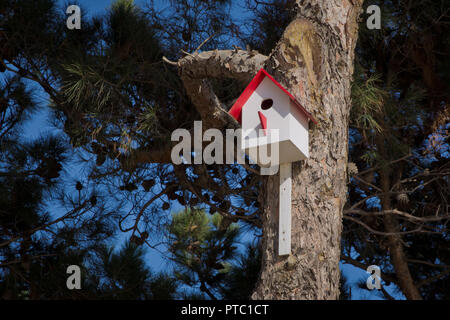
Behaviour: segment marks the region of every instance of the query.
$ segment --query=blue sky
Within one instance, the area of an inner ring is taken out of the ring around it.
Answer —
[[[24,136],[28,139],[33,139],[38,137],[43,133],[49,132],[59,134],[63,134],[50,123],[49,118],[49,111],[46,105],[46,98],[43,93],[40,97],[41,106],[32,118],[24,125]],[[368,275],[365,271],[350,265],[341,263],[340,265],[352,288],[352,299],[380,299],[380,295],[375,293],[370,293],[357,287],[356,284],[359,281],[368,279]],[[84,8],[88,10],[88,16],[100,14],[106,10],[115,1],[109,0],[100,0],[92,1],[82,0],[77,2]],[[166,271],[171,268],[170,263],[166,260],[157,252],[153,250],[149,250],[147,256],[150,268],[155,272]],[[395,286],[391,285],[387,289],[390,294],[400,299],[403,298],[401,294],[395,293]],[[74,166],[71,170],[71,176],[76,177],[80,175],[80,167]],[[169,5],[169,1],[158,0],[154,2],[158,5],[165,7]],[[128,236],[124,234],[117,239],[119,244]],[[62,7],[71,3],[66,1],[60,1]],[[141,4],[145,4],[145,0],[137,0],[136,3]]]

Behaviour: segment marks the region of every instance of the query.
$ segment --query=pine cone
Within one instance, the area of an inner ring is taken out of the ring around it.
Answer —
[[[407,194],[405,193],[401,193],[399,194],[398,194],[396,198],[400,203],[405,204],[409,203],[409,199]]]
[[[348,165],[348,176],[351,177],[357,174],[358,173],[358,169],[355,163],[351,162],[349,162]]]

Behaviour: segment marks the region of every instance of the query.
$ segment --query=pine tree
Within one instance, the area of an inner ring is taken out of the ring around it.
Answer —
[[[178,286],[174,278],[162,273],[153,275],[146,263],[145,258],[145,251],[142,247],[130,242],[126,242],[118,252],[114,252],[113,247],[99,247],[95,272],[91,272],[92,282],[96,284],[95,288],[99,299],[138,300],[170,300],[176,297]]]
[[[343,241],[344,261],[363,268],[374,264],[382,267],[384,284],[395,283],[407,299],[442,298],[448,295],[445,285],[448,281],[448,255],[441,249],[448,246],[446,223],[448,219],[448,177],[449,173],[448,134],[448,63],[446,57],[449,51],[447,37],[448,19],[444,13],[449,1],[389,2],[366,1],[366,5],[380,4],[382,9],[382,30],[368,30],[362,27],[357,48],[357,67],[354,75],[352,117],[350,129],[350,157],[353,162],[353,170],[349,175],[350,183],[349,198],[344,213],[348,222],[345,226]],[[392,298],[386,293],[386,298]]]
[[[56,236],[40,246],[38,251],[57,255],[46,260],[63,265],[91,260],[87,247],[74,249],[73,243],[82,236],[96,249],[111,231],[101,223],[113,220],[122,232],[131,233],[129,248],[104,260],[112,264],[129,254],[135,261],[132,278],[120,274],[122,283],[109,282],[110,297],[151,298],[152,290],[144,287],[126,294],[122,289],[136,279],[151,278],[141,265],[138,246],[158,241],[157,236],[174,222],[169,212],[180,205],[188,212],[197,212],[196,220],[206,233],[194,233],[205,247],[192,246],[182,228],[170,230],[183,241],[173,247],[182,280],[203,290],[210,298],[229,295],[239,265],[229,265],[226,273],[214,268],[234,257],[232,223],[238,221],[253,232],[262,232],[261,279],[257,283],[253,298],[329,299],[339,296],[339,258],[363,268],[373,263],[382,266],[384,283],[396,283],[408,299],[447,297],[448,267],[446,230],[448,187],[448,61],[447,17],[444,11],[449,1],[366,1],[366,5],[381,4],[383,27],[380,31],[368,30],[361,20],[358,46],[356,42],[361,1],[354,0],[347,6],[333,7],[316,0],[252,2],[253,24],[248,32],[230,16],[231,1],[171,1],[171,10],[161,12],[158,7],[140,8],[132,1],[119,0],[100,17],[83,17],[83,30],[67,30],[63,13],[52,0],[7,0],[0,5],[0,70],[7,77],[0,96],[2,159],[8,165],[2,174],[1,198],[9,207],[26,184],[29,200],[16,207],[23,216],[20,227],[12,224],[4,213],[0,243],[21,235],[30,228],[49,221],[39,209],[44,189],[58,188],[63,155],[55,141],[33,143],[36,147],[18,144],[12,128],[36,105],[26,93],[36,84],[48,95],[52,110],[72,146],[92,156],[84,159],[91,183],[105,187],[108,197],[96,197],[82,180],[74,184],[73,208],[83,203],[104,213],[65,228],[54,227]],[[171,133],[176,128],[192,129],[193,120],[203,120],[204,128],[237,128],[237,124],[225,113],[258,69],[263,66],[300,99],[301,103],[319,119],[320,125],[311,129],[311,158],[301,165],[294,165],[294,196],[297,200],[293,237],[293,269],[277,269],[280,261],[272,244],[277,233],[277,177],[260,178],[254,165],[170,165]],[[130,212],[102,210],[102,202],[130,201]],[[1,263],[11,265],[21,253],[7,245]],[[101,280],[92,278],[84,297],[98,291]],[[38,297],[60,297],[65,294],[51,287]],[[254,284],[254,278],[241,288],[243,299]],[[15,298],[28,287],[19,281],[13,294]],[[171,287],[163,276],[153,289]],[[243,270],[255,267],[249,253]],[[345,218],[341,249],[341,216]],[[24,241],[23,250],[35,248]],[[41,153],[47,149],[53,149],[52,156]],[[8,286],[18,280],[8,276]],[[298,280],[285,284],[286,276]],[[219,232],[220,224],[231,225]],[[186,217],[179,225],[191,223]],[[221,240],[231,242],[222,248]]]
[[[217,299],[222,285],[222,281],[230,271],[232,259],[235,257],[237,248],[236,243],[239,232],[239,227],[217,213],[211,216],[203,210],[193,209],[189,210],[185,210],[173,215],[171,223],[168,228],[169,236],[169,250],[171,254],[171,258],[178,267],[175,271],[176,277],[188,286],[198,286],[201,291],[206,294],[212,299]]]
[[[254,228],[264,227],[263,237],[275,234],[269,229],[275,226],[267,212],[275,211],[276,192],[270,189],[271,183],[255,174],[255,166],[244,166],[242,170],[230,165],[198,165],[170,166],[170,133],[176,128],[192,128],[193,120],[202,118],[205,128],[236,128],[236,124],[225,111],[259,68],[264,66],[294,94],[300,94],[292,72],[297,69],[299,79],[306,79],[303,85],[306,95],[299,97],[303,105],[325,122],[332,105],[344,106],[343,115],[349,110],[350,83],[357,26],[356,21],[360,1],[349,7],[341,7],[342,15],[349,18],[346,37],[347,51],[335,46],[345,36],[332,28],[321,28],[312,17],[311,5],[327,16],[334,17],[322,3],[311,0],[290,8],[282,35],[270,57],[251,50],[213,50],[232,47],[232,36],[239,36],[240,30],[229,14],[230,1],[207,1],[193,0],[174,4],[170,15],[159,14],[154,7],[145,12],[131,1],[117,1],[103,17],[90,19],[84,17],[82,31],[68,30],[53,0],[40,0],[31,6],[25,1],[10,1],[6,7],[1,27],[6,33],[2,38],[14,54],[2,55],[6,70],[36,83],[48,94],[53,110],[63,124],[73,146],[95,154],[98,166],[88,175],[100,183],[108,182],[111,198],[133,199],[133,209],[118,220],[120,229],[145,242],[144,234],[153,235],[168,221],[163,216],[152,220],[153,212],[166,213],[170,208],[170,201],[176,201],[183,206],[194,207],[201,203],[210,210],[232,220],[237,219]],[[333,243],[327,249],[333,257],[319,267],[334,275],[328,278],[337,280],[339,273],[335,268],[339,255],[339,232],[331,241],[323,231],[325,222],[333,230],[341,221],[323,221],[319,224],[314,209],[317,205],[313,200],[301,215],[308,218],[309,237],[302,240],[294,238],[293,244],[309,242],[312,256],[323,255],[311,246],[321,243]],[[304,286],[311,290],[266,290],[264,281],[257,288],[255,297],[263,298],[263,292],[270,292],[272,298],[285,298],[294,293],[296,298],[337,298],[338,292],[337,281],[322,279],[327,283]],[[344,116],[329,123],[334,128],[318,127],[317,145],[338,148],[331,152],[345,168],[347,151],[345,139],[333,142],[334,137],[345,136],[348,119]],[[345,201],[345,170],[335,170],[339,176],[328,177],[335,185],[336,196],[319,197],[332,212],[323,217],[337,217]],[[275,286],[286,277],[274,269],[275,248],[264,247],[275,242],[265,238],[262,244],[264,252],[274,253],[263,258],[262,279],[272,279]],[[309,170],[294,169],[294,176],[304,175],[301,180],[307,182],[314,176],[313,171],[322,172],[317,155],[308,163]],[[294,276],[322,272],[308,262],[299,260],[294,269],[287,272]],[[336,57],[342,57],[340,86],[329,88],[334,83],[321,77],[329,74],[324,68],[334,70],[338,63]],[[333,103],[323,103],[321,92],[335,91]],[[303,64],[297,59],[290,59],[292,52],[298,56],[303,55],[314,59]],[[207,57],[216,55],[217,59],[198,60],[198,51]],[[151,187],[140,188],[148,180],[159,181]],[[330,184],[323,175],[324,181],[307,184],[314,186]],[[231,56],[242,62],[237,70],[235,62],[226,60]],[[328,64],[319,63],[320,51],[328,60]],[[330,37],[336,38],[334,43],[318,43]],[[330,169],[336,167],[338,162],[329,158]],[[304,46],[294,44],[304,39],[311,43]],[[311,36],[297,39],[302,30]],[[315,52],[299,52],[301,47]],[[340,205],[335,206],[336,198],[340,198]],[[322,24],[331,24],[330,20],[323,20]],[[330,49],[339,51],[328,55]],[[31,17],[24,22],[22,16]],[[327,135],[329,131],[340,134]],[[299,238],[307,235],[299,232]],[[208,61],[202,68],[202,61]]]
[[[262,257],[259,246],[249,245],[246,249],[246,251],[242,253],[238,261],[233,264],[222,282],[221,293],[223,299],[236,300],[246,300],[250,299],[256,285],[260,271]]]
[[[67,276],[66,270],[69,265],[83,265],[89,257],[89,250],[95,247],[111,236],[112,232],[109,226],[110,214],[103,206],[100,200],[93,204],[94,192],[70,201],[69,188],[61,184],[63,169],[67,164],[69,156],[67,143],[59,137],[52,135],[45,135],[32,141],[23,136],[21,128],[36,106],[36,102],[32,99],[32,95],[18,78],[6,78],[0,89],[0,99],[5,102],[6,107],[0,113],[0,117],[3,121],[0,142],[1,149],[0,155],[0,229],[0,297],[7,299],[46,299],[82,297],[86,292],[70,293],[65,286]],[[59,202],[70,209],[64,213],[47,211],[49,202],[58,202],[58,194],[65,194]]]

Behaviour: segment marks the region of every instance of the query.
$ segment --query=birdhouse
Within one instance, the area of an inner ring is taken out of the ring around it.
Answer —
[[[261,166],[265,166],[265,163],[261,163],[261,158],[258,149],[262,147],[266,148],[267,154],[278,153],[278,157],[271,156],[271,160],[268,164],[272,167],[278,164],[280,169],[279,210],[278,255],[290,255],[291,249],[292,166],[292,162],[309,158],[309,139],[308,132],[310,119],[314,124],[316,121],[287,90],[262,68],[248,85],[232,107],[229,112],[242,126],[241,148],[248,154],[250,158]],[[275,135],[270,134],[275,131]],[[278,158],[278,163],[274,162]]]
[[[250,156],[256,154],[251,152],[260,147],[265,146],[270,150],[279,150],[279,164],[290,163],[308,158],[309,154],[308,148],[309,140],[308,135],[309,121],[317,122],[285,88],[263,69],[261,69],[252,80],[240,96],[232,107],[229,112],[242,125],[242,144],[241,148]],[[269,136],[272,129],[278,129],[277,135]],[[260,162],[256,159],[251,159],[258,163]],[[275,144],[278,149],[274,149]]]

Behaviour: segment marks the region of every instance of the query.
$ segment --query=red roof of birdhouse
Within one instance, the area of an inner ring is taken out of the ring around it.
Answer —
[[[285,93],[287,94],[290,99],[313,123],[317,124],[317,122],[311,114],[305,110],[303,106],[298,102],[292,94],[291,94],[279,83],[265,70],[261,68],[239,97],[230,110],[229,113],[232,116],[241,124],[242,109],[245,104],[253,93],[261,83],[266,76]]]

